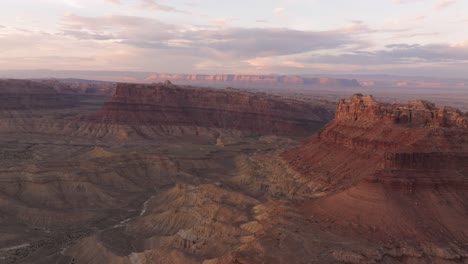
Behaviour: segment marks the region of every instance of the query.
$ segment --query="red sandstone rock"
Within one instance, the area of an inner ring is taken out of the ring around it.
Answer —
[[[347,100],[341,100],[338,104],[335,119],[302,146],[285,152],[282,156],[293,168],[313,181],[327,186],[325,197],[308,202],[300,209],[306,214],[334,222],[333,228],[354,236],[362,236],[383,241],[434,243],[457,252],[450,256],[456,259],[467,242],[468,197],[466,193],[468,189],[468,127],[467,118],[458,110],[451,108],[437,108],[427,101],[413,101],[406,105],[386,104],[380,103],[370,96],[365,96],[358,94]]]
[[[87,118],[95,122],[115,124],[168,126],[187,126],[208,127],[241,130],[263,133],[303,133],[309,131],[318,125],[325,123],[330,117],[330,111],[322,106],[315,106],[311,103],[234,90],[228,90],[180,87],[168,84],[143,85],[139,84],[118,84],[115,94],[105,105],[101,111]]]

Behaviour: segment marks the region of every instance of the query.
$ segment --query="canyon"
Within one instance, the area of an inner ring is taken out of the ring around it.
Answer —
[[[0,80],[0,102],[12,102],[0,109],[0,263],[202,263],[206,264],[241,263],[465,263],[468,257],[467,205],[468,161],[468,116],[452,107],[438,108],[430,102],[419,100],[404,104],[382,103],[370,96],[357,94],[336,104],[319,99],[292,95],[277,95],[233,89],[217,89],[175,85],[169,82],[146,84],[119,83],[114,86],[97,82],[88,83],[81,80]]]
[[[468,112],[468,96],[466,92],[468,85],[468,80],[461,78],[418,77],[387,75],[347,75],[327,74],[282,75],[276,74],[265,75],[257,74],[194,74],[114,71],[32,70],[0,71],[0,77],[17,78],[32,78],[42,80],[57,80],[61,82],[68,82],[73,87],[84,85],[89,86],[91,92],[96,86],[103,87],[103,83],[108,82],[111,86],[117,82],[144,83],[163,82],[168,80],[178,85],[188,85],[218,88],[230,87],[257,92],[266,92],[283,96],[289,96],[294,95],[299,97],[318,98],[335,102],[342,98],[348,97],[355,93],[373,94],[383,101],[403,103],[407,101],[422,98],[429,100],[439,105],[449,105]],[[113,91],[107,91],[107,96],[112,95]],[[107,89],[100,88],[102,93]]]

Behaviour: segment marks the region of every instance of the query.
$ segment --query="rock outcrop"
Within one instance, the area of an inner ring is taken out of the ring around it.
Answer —
[[[354,120],[363,119],[366,121],[392,123],[416,127],[424,126],[441,127],[468,127],[468,121],[464,114],[459,110],[451,107],[440,108],[436,108],[434,104],[430,102],[422,100],[410,101],[407,105],[391,104],[385,104],[377,102],[373,97],[369,95],[365,96],[360,94],[355,94],[351,99],[345,100],[340,100],[337,107],[336,116],[336,120]]]
[[[360,87],[360,83],[354,79],[345,79],[321,77],[322,78],[310,78],[298,76],[272,75],[245,75],[223,74],[212,75],[190,74],[167,74],[162,73],[158,74],[152,74],[145,79],[146,82],[151,82],[169,80],[179,82],[213,82],[238,83],[263,84],[279,84],[302,85],[318,86],[337,87]]]
[[[339,101],[335,119],[300,147],[285,152],[281,155],[295,170],[315,182],[328,187],[323,197],[306,203],[300,209],[307,215],[313,215],[326,222],[333,222],[332,228],[350,236],[365,237],[384,245],[388,244],[415,243],[422,253],[434,256],[434,251],[443,251],[447,253],[434,257],[454,260],[466,258],[466,251],[461,250],[468,241],[466,225],[468,198],[466,194],[468,187],[468,119],[460,111],[450,108],[437,108],[427,101],[414,101],[404,105],[379,103],[373,97],[356,94],[351,99]]]
[[[182,87],[173,85],[169,83],[148,85],[136,84],[128,84],[120,83],[117,87],[113,96],[98,113],[91,115],[85,119],[96,123],[155,126],[181,126],[211,128],[218,128],[230,130],[247,131],[258,133],[303,133],[323,124],[331,117],[331,111],[325,107],[308,102],[277,97],[256,93],[252,93],[231,89],[215,89]]]

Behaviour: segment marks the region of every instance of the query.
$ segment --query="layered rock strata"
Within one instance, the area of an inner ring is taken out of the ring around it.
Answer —
[[[329,119],[331,111],[322,106],[316,106],[308,102],[293,100],[270,96],[263,94],[243,92],[232,89],[228,90],[182,87],[169,84],[159,84],[145,85],[120,83],[117,87],[113,96],[99,112],[86,118],[87,120],[98,123],[158,126],[182,126],[226,129],[231,130],[248,131],[256,133],[304,133],[324,123]]]
[[[323,197],[306,203],[300,209],[307,215],[313,215],[324,221],[333,223],[332,227],[352,236],[365,237],[381,243],[414,243],[420,247],[423,253],[448,260],[466,259],[468,253],[462,249],[468,242],[468,231],[464,223],[468,217],[468,198],[466,194],[468,187],[468,119],[460,111],[450,108],[437,108],[427,101],[414,101],[404,105],[379,103],[373,97],[356,94],[352,98],[339,101],[335,119],[302,146],[283,153],[282,157],[298,172],[312,180],[328,187]]]

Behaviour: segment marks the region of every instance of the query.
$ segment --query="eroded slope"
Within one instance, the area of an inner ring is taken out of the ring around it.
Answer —
[[[354,95],[351,99],[340,101],[337,108],[336,118],[303,146],[285,152],[283,156],[295,170],[319,183],[327,184],[328,188],[326,197],[308,202],[299,208],[306,215],[319,217],[320,221],[332,222],[330,229],[347,236],[355,236],[370,239],[384,245],[396,245],[417,248],[421,259],[434,257],[433,261],[453,260],[460,261],[466,258],[466,246],[468,241],[466,225],[468,202],[466,194],[468,187],[468,138],[467,119],[459,111],[450,108],[440,109],[425,101],[411,102],[407,105],[393,105],[377,103],[371,96]],[[414,252],[408,258],[415,257]]]

